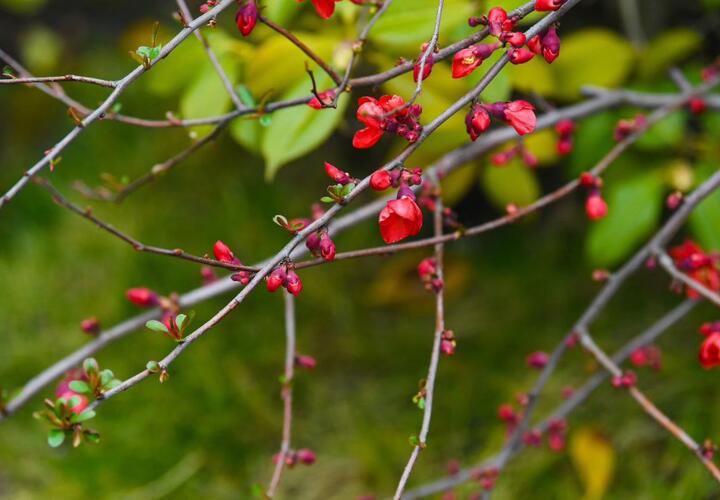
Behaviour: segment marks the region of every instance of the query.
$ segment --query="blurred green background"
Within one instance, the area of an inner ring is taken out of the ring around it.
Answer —
[[[580,196],[563,201],[527,221],[447,248],[447,325],[458,335],[458,354],[441,361],[430,440],[410,481],[414,486],[443,474],[450,458],[469,465],[501,448],[505,429],[495,416],[497,406],[529,388],[537,375],[524,364],[527,353],[554,347],[600,287],[589,278],[595,267],[615,267],[652,233],[664,216],[664,197],[673,190],[688,191],[717,167],[720,118],[711,112],[698,117],[680,110],[654,129],[610,168],[604,185],[611,215],[596,224],[586,221]],[[151,379],[102,406],[92,425],[102,433],[102,444],[54,450],[46,446],[46,426],[30,417],[53,387],[0,426],[0,495],[4,498],[250,498],[253,483],[267,484],[279,442],[282,413],[279,391],[284,351],[282,299],[261,290],[176,362],[166,385]],[[328,183],[321,165],[325,159],[359,177],[368,174],[403,145],[387,138],[369,152],[351,149],[350,136],[358,127],[349,97],[338,111],[317,113],[305,107],[273,114],[267,127],[254,120],[236,121],[218,141],[119,205],[85,200],[72,186],[78,179],[91,186],[134,179],[209,130],[143,129],[112,122],[96,123],[66,150],[51,180],[71,198],[142,242],[204,254],[221,238],[247,263],[272,255],[288,238],[271,220],[273,215],[304,216]],[[413,268],[428,251],[390,257],[341,262],[301,272],[305,288],[298,302],[298,350],[318,358],[316,371],[299,373],[295,386],[294,446],[315,449],[318,463],[286,472],[281,498],[327,499],[391,493],[411,450],[407,438],[419,431],[421,413],[410,401],[426,371],[434,322],[431,295],[423,291]],[[94,314],[106,328],[139,312],[123,296],[129,287],[148,286],[162,293],[181,292],[200,286],[200,271],[191,263],[140,253],[55,204],[43,190],[30,184],[0,215],[0,336],[0,388],[14,390],[39,371],[87,341],[78,321]],[[580,84],[675,92],[666,69],[679,64],[692,82],[716,56],[720,1],[679,1],[637,1],[643,30],[638,33],[617,1],[584,1],[561,22],[562,55],[551,67],[540,60],[506,70],[482,97],[491,101],[517,96],[562,105],[578,101]],[[570,420],[569,440],[583,452],[555,454],[545,448],[523,452],[497,484],[496,498],[579,498],[587,491],[586,470],[607,498],[718,498],[708,472],[625,396],[605,384]],[[149,44],[152,22],[161,21],[160,42],[168,41],[178,28],[171,17],[175,2],[0,0],[0,45],[38,75],[74,73],[117,79],[135,67],[127,51]],[[554,132],[541,132],[525,142],[542,164],[534,171],[517,162],[498,169],[480,158],[446,179],[446,193],[467,226],[498,216],[509,201],[524,205],[592,165],[612,146],[612,128],[619,117],[632,117],[637,110],[619,108],[581,121],[571,156],[557,158]],[[700,322],[719,319],[703,304],[661,339],[665,368],[659,373],[641,369],[639,382],[656,403],[698,440],[720,438],[720,404],[716,373],[702,370],[696,360]],[[232,106],[193,37],[130,88],[120,99],[123,113],[161,119],[169,110],[184,118],[220,114]],[[248,40],[240,38],[227,12],[214,30],[205,30],[235,84],[245,84],[256,100],[307,94],[304,56],[261,25]],[[0,186],[8,187],[73,125],[63,105],[32,88],[3,86],[0,91]],[[593,328],[601,345],[611,351],[657,319],[682,298],[670,293],[668,277],[645,269],[632,279]],[[391,67],[398,57],[413,58],[431,33],[435,0],[398,0],[375,29],[358,72],[366,74]],[[334,19],[322,23],[307,1],[267,0],[266,15],[292,30],[340,69],[365,14],[349,2],[340,2]],[[156,333],[140,330],[96,355],[101,365],[126,378],[169,351],[172,343]],[[481,76],[451,81],[448,63],[438,63],[425,86],[423,122],[429,122]],[[545,391],[539,414],[559,403],[563,386],[578,385],[598,368],[576,348],[567,357]],[[467,140],[461,115],[456,116],[413,156],[410,165],[424,166]],[[703,203],[687,229],[708,249],[720,250],[720,194]],[[447,0],[441,46],[469,34],[465,19],[495,4]],[[369,221],[336,238],[339,251],[381,244],[376,225]],[[98,105],[108,90],[68,83],[65,91],[90,106]],[[377,90],[410,96],[413,84],[407,75]],[[207,319],[229,299],[223,296],[196,307],[198,322]],[[471,483],[458,490],[462,498],[479,488]],[[602,462],[615,463],[604,476]]]

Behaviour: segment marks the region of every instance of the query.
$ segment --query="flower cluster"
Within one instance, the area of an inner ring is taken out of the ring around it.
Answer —
[[[620,375],[612,377],[611,382],[612,386],[618,388],[626,388],[633,387],[637,381],[637,377],[635,373],[631,371],[626,371]]]
[[[660,370],[662,367],[662,354],[659,348],[653,345],[649,345],[640,347],[632,352],[629,358],[631,364],[637,367],[643,367],[647,366],[655,370]]]
[[[444,287],[443,281],[439,276],[437,270],[437,260],[433,257],[429,257],[422,260],[417,267],[418,274],[426,289],[438,292]]]
[[[533,56],[541,54],[547,63],[552,63],[559,56],[560,50],[560,39],[557,33],[555,26],[552,26],[544,32],[536,35],[527,42],[527,45]]]
[[[647,123],[646,117],[642,114],[638,114],[632,119],[623,119],[619,120],[615,127],[613,136],[615,141],[618,142],[625,139],[630,135],[646,127]]]
[[[559,155],[564,156],[570,154],[573,148],[573,134],[575,131],[575,124],[572,120],[566,119],[560,121],[556,124],[555,129],[559,136],[556,148]]]
[[[288,292],[295,296],[298,296],[303,287],[301,280],[290,265],[283,265],[274,269],[266,278],[266,285],[269,292],[274,292],[280,288],[281,286],[286,288]]]
[[[491,121],[491,116],[504,122],[513,127],[519,135],[525,135],[534,131],[536,126],[536,117],[534,111],[534,106],[529,102],[521,100],[506,102],[499,102],[491,104],[483,104],[477,103],[472,106],[465,119],[466,129],[472,141],[474,141],[485,131],[489,128]]]
[[[717,268],[718,255],[705,253],[701,247],[692,241],[688,240],[682,244],[671,249],[670,254],[677,268],[685,273],[693,280],[703,285],[707,288],[715,292],[720,291],[720,275]],[[691,287],[686,287],[687,298],[696,299],[700,297],[699,292]]]
[[[580,185],[586,188],[588,192],[585,204],[585,209],[587,217],[591,220],[598,220],[604,218],[608,212],[608,206],[603,198],[600,190],[602,186],[602,180],[599,178],[588,172],[583,172],[580,177]]]
[[[388,201],[386,205],[380,213],[378,220],[382,238],[388,244],[397,242],[408,237],[418,234],[422,227],[423,221],[422,213],[416,201],[416,195],[410,187],[422,184],[422,170],[418,168],[411,169],[399,168],[391,171],[380,169],[372,174],[370,180],[370,187],[377,191],[383,191],[391,187],[398,187],[397,199]]]
[[[414,142],[419,138],[422,131],[422,126],[418,120],[422,111],[422,107],[416,104],[407,107],[403,98],[396,95],[385,95],[377,99],[367,96],[361,97],[358,102],[359,104],[356,115],[358,120],[366,126],[354,134],[353,141],[353,147],[360,149],[370,148],[378,142],[384,133],[391,133],[404,138],[409,142]]]
[[[316,459],[316,454],[312,450],[305,448],[297,450],[292,450],[285,454],[284,461],[285,461],[285,465],[291,468],[299,463],[305,465],[311,465],[315,463]],[[281,457],[281,454],[275,454],[272,459],[274,464],[277,464]]]
[[[242,262],[236,257],[230,247],[220,240],[219,240],[214,244],[213,251],[216,260],[220,262],[241,266]],[[233,274],[230,278],[234,281],[239,282],[243,285],[247,285],[253,275],[248,271],[240,271]]]
[[[334,260],[336,253],[336,248],[335,244],[329,235],[326,229],[309,235],[306,241],[306,246],[314,256],[322,257],[326,261],[330,261]]]

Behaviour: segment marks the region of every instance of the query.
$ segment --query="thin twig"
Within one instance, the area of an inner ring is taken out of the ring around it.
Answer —
[[[436,303],[436,321],[430,361],[425,386],[423,418],[420,432],[418,436],[418,444],[414,446],[409,459],[399,481],[394,497],[397,500],[402,496],[408,480],[420,453],[427,445],[427,441],[432,415],[435,385],[440,356],[442,337],[445,330],[444,307],[444,285],[435,291]],[[442,201],[439,196],[435,201],[436,205],[434,213],[434,232],[436,236],[441,236],[443,227],[443,217],[442,213],[443,207]],[[435,255],[437,279],[442,281],[444,277],[443,270],[443,243],[436,243],[435,248]]]
[[[288,292],[284,290],[286,345],[286,350],[282,396],[284,403],[282,438],[280,450],[269,487],[266,493],[267,497],[273,498],[279,485],[291,444],[292,416],[292,390],[296,351],[296,330],[294,296]]]
[[[720,296],[718,294],[701,283],[691,278],[686,274],[677,269],[673,262],[672,258],[666,253],[658,247],[653,249],[653,251],[657,257],[660,264],[673,278],[683,283],[688,287],[692,288],[705,298],[716,305],[720,306]]]
[[[718,482],[720,482],[720,471],[714,463],[704,455],[701,446],[677,424],[661,411],[657,407],[647,396],[634,385],[628,388],[628,392],[638,403],[643,409],[647,413],[672,435],[693,452]],[[587,328],[579,329],[580,339],[581,343],[586,350],[590,352],[601,365],[609,372],[616,377],[622,376],[623,372],[620,368],[595,342]]]
[[[67,75],[56,76],[36,77],[6,78],[0,78],[0,85],[21,84],[43,83],[50,82],[77,82],[91,84],[109,88],[115,88],[118,82],[91,77],[69,74]]]

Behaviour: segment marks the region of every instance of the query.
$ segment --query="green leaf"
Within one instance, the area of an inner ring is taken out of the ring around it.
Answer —
[[[411,435],[409,438],[409,442],[411,446],[419,446],[420,442],[418,436],[416,435]]]
[[[605,112],[584,119],[578,122],[577,130],[574,135],[574,143],[573,150],[569,156],[570,172],[573,177],[577,177],[582,172],[587,170],[604,156],[614,144],[613,133],[618,117],[612,112]]]
[[[83,361],[83,370],[84,370],[86,374],[91,375],[89,374],[97,373],[99,369],[99,366],[97,362],[94,358],[88,358]]]
[[[682,111],[676,111],[652,126],[637,140],[635,146],[640,149],[648,151],[660,151],[675,148],[684,143],[685,139],[685,130],[687,118],[686,112]]]
[[[385,50],[390,50],[394,55],[409,52],[418,53],[421,44],[428,41],[432,35],[437,13],[437,2],[433,0],[394,0],[372,30],[369,39]],[[464,23],[472,12],[470,3],[463,0],[446,0],[442,20],[440,33],[442,37]]]
[[[545,96],[552,95],[558,91],[558,86],[563,89],[566,87],[565,82],[557,77],[551,65],[548,65],[542,57],[539,56],[534,58],[526,63],[518,65],[507,65],[506,70],[514,89],[522,92],[531,93],[535,93]],[[565,47],[563,38],[563,45],[561,51],[561,58],[565,57]],[[500,55],[504,55],[504,51],[499,50]],[[484,71],[479,73],[483,75]]]
[[[51,429],[48,434],[47,441],[50,447],[56,448],[62,445],[65,439],[65,431],[61,429]]]
[[[660,75],[665,70],[687,58],[701,48],[703,43],[703,37],[699,32],[686,28],[679,28],[666,31],[655,38],[647,45],[643,49],[638,60],[638,74],[643,78],[649,78]]]
[[[149,329],[157,332],[164,333],[168,333],[168,330],[165,324],[157,320],[150,320],[146,322],[145,326]]]
[[[67,404],[69,408],[73,408],[77,406],[81,403],[81,399],[80,396],[75,395],[77,396],[72,396],[67,403]]]
[[[86,440],[95,444],[99,443],[100,439],[100,435],[97,431],[88,429],[87,429],[83,431],[83,434]]]
[[[96,412],[92,410],[86,410],[79,414],[73,414],[71,418],[71,423],[81,423],[91,419],[96,416]]]
[[[540,187],[534,172],[519,160],[515,159],[503,167],[487,166],[481,171],[481,183],[485,193],[493,204],[500,210],[504,212],[509,202],[521,207],[529,205],[540,196]]]
[[[656,172],[650,172],[631,179],[623,180],[608,186],[606,193],[609,210],[607,217],[592,224],[587,242],[587,253],[592,264],[599,266],[612,266],[621,261],[650,235],[658,223],[662,208],[663,178]]]
[[[106,390],[110,390],[115,388],[122,384],[122,382],[118,379],[113,379],[108,382],[104,384],[103,385],[103,389]]]
[[[635,52],[632,46],[628,41],[609,30],[603,29],[586,29],[577,31],[562,39],[562,45],[560,57],[550,66],[555,76],[555,98],[566,100],[580,97],[580,88],[584,85],[593,85],[610,88],[614,88],[623,83],[633,68],[633,64],[635,60]]]
[[[69,387],[74,392],[82,394],[88,394],[92,392],[92,390],[88,384],[84,381],[78,380],[74,380],[70,382]]]
[[[332,198],[328,196],[322,196],[320,200],[325,203],[335,203],[335,200]]]
[[[187,319],[187,315],[183,314],[178,314],[175,319],[175,322],[179,330],[182,331],[183,327],[183,325]]]
[[[279,168],[291,161],[300,157],[311,151],[326,141],[343,118],[344,111],[348,103],[348,96],[345,94],[340,97],[337,109],[328,108],[320,110],[316,110],[307,106],[303,106],[276,111],[273,115],[273,122],[264,132],[261,149],[266,162],[265,178],[271,180]],[[305,78],[286,94],[281,99],[289,99],[309,95],[309,82]],[[330,78],[324,74],[316,78],[320,87],[325,88],[331,85]]]
[[[100,372],[100,381],[102,386],[104,386],[112,380],[114,379],[114,374],[111,370],[107,369],[106,369]]]
[[[705,199],[694,209],[689,218],[689,224],[691,231],[705,250],[720,250],[720,220],[720,192],[716,191]],[[697,183],[701,183],[713,174],[718,169],[710,164],[701,164],[696,171],[696,177]]]
[[[417,399],[417,406],[420,410],[424,410],[425,409],[425,405],[426,403],[425,398],[421,398],[423,397]]]

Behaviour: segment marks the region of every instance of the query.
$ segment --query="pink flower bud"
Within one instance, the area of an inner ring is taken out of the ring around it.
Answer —
[[[666,202],[666,206],[671,210],[677,209],[683,200],[683,194],[678,191],[672,193],[667,197]]]
[[[551,63],[559,56],[560,50],[560,39],[555,28],[551,26],[543,37],[542,40],[542,53],[547,63]]]
[[[247,271],[239,271],[239,272],[232,274],[231,277],[232,280],[241,283],[242,285],[246,285],[250,282],[251,278],[251,273]]]
[[[353,180],[347,172],[342,171],[328,162],[325,162],[325,172],[334,182],[339,183],[344,185],[349,183]]]
[[[437,265],[436,261],[434,257],[429,257],[422,260],[418,265],[417,270],[420,277],[422,280],[429,278],[437,273]]]
[[[335,89],[330,89],[319,93],[308,102],[308,106],[314,109],[318,110],[331,105],[337,93]]]
[[[69,411],[75,414],[81,414],[89,404],[89,401],[87,397],[76,393],[71,391],[67,391],[60,395],[60,399],[61,398],[65,399],[68,406]],[[73,406],[69,406],[71,398],[77,398],[80,400]]]
[[[475,141],[479,136],[482,133],[490,127],[490,116],[483,106],[475,104],[468,113],[465,120],[467,133],[468,133],[472,141]]]
[[[564,4],[566,0],[535,0],[535,10],[540,12],[545,11],[553,11],[557,10]]]
[[[566,119],[558,122],[555,127],[556,132],[561,135],[569,135],[575,132],[575,124],[572,120]]]
[[[249,0],[246,4],[240,7],[236,15],[235,20],[238,28],[243,36],[249,36],[256,24],[258,15],[258,9],[255,0]]]
[[[441,345],[440,347],[443,354],[450,356],[454,355],[455,351],[456,345],[454,341],[448,340],[443,339],[442,341],[441,339]]]
[[[523,47],[519,48],[515,48],[509,52],[508,57],[511,63],[516,65],[525,63],[532,59],[536,55],[530,50]]]
[[[536,54],[540,54],[542,50],[542,40],[540,35],[536,35],[526,42],[528,47],[532,52]]]
[[[530,354],[526,359],[528,365],[533,368],[540,369],[544,368],[548,361],[549,361],[549,357],[547,353],[541,351],[537,351]]]
[[[200,272],[203,285],[207,285],[214,282],[218,279],[216,274],[212,268],[204,265],[200,267]]]
[[[100,326],[99,322],[96,317],[92,317],[82,320],[80,324],[81,330],[86,333],[96,335],[100,332]]]
[[[604,218],[608,212],[608,208],[607,204],[598,191],[595,191],[590,194],[586,200],[585,209],[587,215],[590,220],[598,220]]]
[[[507,423],[515,423],[519,420],[519,416],[512,407],[508,404],[503,404],[498,407],[497,414],[499,418]]]
[[[307,355],[301,355],[299,354],[295,356],[295,364],[300,367],[306,369],[313,369],[317,367],[317,363],[314,357]]]
[[[431,51],[426,59],[423,68],[422,80],[425,80],[431,73],[434,63],[434,56]],[[414,65],[413,72],[413,78],[416,83],[419,76],[420,68],[422,60],[422,56],[425,52],[426,49],[424,45],[420,56],[417,60]]]
[[[336,252],[336,248],[334,243],[326,231],[320,238],[319,248],[320,254],[324,260],[329,261],[334,260]]]
[[[304,448],[297,451],[297,457],[299,461],[305,465],[310,465],[314,464],[316,460],[316,456],[314,452],[309,449]]]
[[[488,26],[491,35],[498,36],[502,33],[503,29],[503,24],[507,19],[507,13],[503,8],[499,7],[493,7],[489,12],[487,17],[488,19]]]
[[[688,100],[689,109],[690,109],[692,113],[696,114],[700,114],[704,112],[707,108],[706,102],[702,98],[694,97]]]
[[[299,277],[295,272],[291,270],[287,274],[286,283],[286,287],[289,293],[297,297],[302,290],[302,283]]]
[[[306,246],[310,252],[314,255],[319,251],[320,243],[320,236],[316,233],[311,233],[306,240]]]
[[[153,291],[148,288],[132,288],[127,291],[126,295],[129,300],[136,305],[142,307],[150,307],[154,306],[158,304],[158,295]]]

